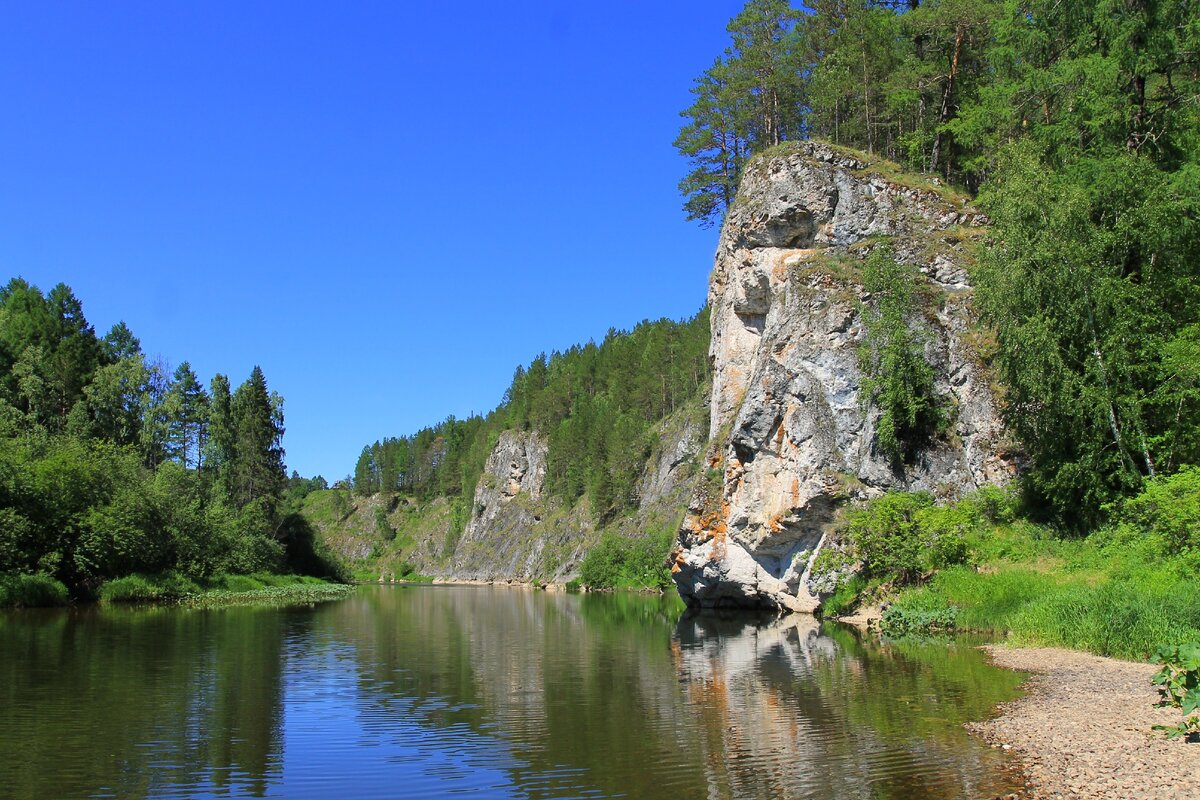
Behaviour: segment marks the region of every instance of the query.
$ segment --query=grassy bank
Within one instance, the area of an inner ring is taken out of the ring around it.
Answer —
[[[354,590],[351,586],[329,582],[309,576],[256,573],[252,575],[221,575],[197,581],[175,573],[154,574],[135,574],[104,583],[99,589],[99,600],[108,603],[177,603],[204,607],[251,603],[280,604],[310,602],[341,596]]]
[[[20,574],[0,576],[0,608],[17,607],[44,607],[63,606],[69,604],[69,594],[65,585],[50,576],[40,574],[28,575]]]
[[[1071,537],[1023,518],[1015,500],[992,493],[937,508],[927,496],[892,494],[848,515],[838,550],[826,560],[837,588],[825,603],[826,614],[835,615],[861,604],[884,603],[881,628],[889,634],[953,630],[986,632],[1021,645],[1068,647],[1107,656],[1145,660],[1162,644],[1200,641],[1200,497],[1192,470],[1149,485],[1144,493],[1109,511],[1109,523],[1087,537]],[[844,567],[856,564],[860,572],[852,577]]]
[[[248,603],[279,604],[313,602],[342,596],[352,591],[354,587],[309,576],[289,574],[258,573],[251,575],[220,575],[205,579],[194,580],[180,574],[167,572],[158,574],[135,574],[101,584],[97,593],[99,601],[107,603],[171,603],[205,607]],[[62,583],[46,575],[0,575],[0,608],[11,607],[22,608],[64,606],[72,602],[68,590]]]
[[[981,557],[977,563],[942,569],[921,585],[901,590],[885,613],[885,624],[896,632],[933,627],[948,627],[1006,635],[1016,644],[1062,646],[1120,658],[1147,659],[1161,643],[1200,640],[1200,579],[1177,562],[1150,560],[1135,542],[1059,542],[1008,530],[1005,538],[1026,545],[1022,552],[1000,557]]]

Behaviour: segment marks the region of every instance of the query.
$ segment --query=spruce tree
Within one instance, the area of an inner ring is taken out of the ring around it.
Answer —
[[[234,449],[231,472],[231,490],[235,504],[240,508],[257,502],[272,512],[281,496],[286,480],[283,461],[283,451],[280,445],[282,433],[282,413],[269,394],[264,374],[259,366],[255,366],[249,378],[234,393],[231,406],[232,410]]]

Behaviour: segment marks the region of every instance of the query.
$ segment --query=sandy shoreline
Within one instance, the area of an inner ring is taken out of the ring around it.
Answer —
[[[1027,777],[1029,798],[1098,798],[1164,800],[1200,797],[1200,744],[1168,740],[1150,726],[1177,723],[1181,717],[1176,710],[1154,708],[1158,695],[1149,682],[1157,667],[1054,648],[1019,649],[993,645],[984,648],[998,666],[1032,673],[1023,698],[1001,705],[999,717],[966,726],[994,746],[1004,746],[1018,756]]]

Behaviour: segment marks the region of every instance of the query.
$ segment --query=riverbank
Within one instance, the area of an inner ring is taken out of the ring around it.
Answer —
[[[1129,800],[1140,798],[1163,800],[1193,798],[1200,783],[1200,745],[1167,738],[1151,726],[1179,722],[1178,710],[1154,708],[1158,696],[1149,681],[1157,668],[1150,664],[1124,661],[1056,648],[1015,648],[993,645],[984,648],[998,666],[1031,673],[1023,698],[1001,705],[998,717],[966,726],[994,746],[1012,750],[1023,764],[1029,785],[1028,797],[1036,800],[1070,798]]]
[[[196,607],[212,607],[249,604],[280,605],[311,603],[342,597],[354,591],[354,586],[326,581],[315,577],[290,574],[258,573],[251,575],[218,575],[196,581],[176,573],[135,574],[103,583],[95,594],[84,598],[87,603],[97,599],[102,603],[133,604],[175,604]],[[26,608],[65,606],[73,603],[67,588],[60,582],[44,575],[0,576],[0,608]]]

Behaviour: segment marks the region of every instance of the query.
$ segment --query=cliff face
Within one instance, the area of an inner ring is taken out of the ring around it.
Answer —
[[[809,570],[826,537],[839,505],[849,498],[865,499],[891,489],[927,490],[946,498],[1010,477],[1012,465],[1003,452],[1002,431],[988,378],[975,349],[967,265],[983,219],[965,203],[932,187],[907,186],[854,157],[817,143],[804,143],[750,165],[722,231],[710,284],[713,372],[707,477],[694,497],[680,534],[674,576],[683,599],[696,606],[760,606],[813,611],[819,602],[809,583]],[[909,322],[924,332],[926,360],[935,368],[937,393],[949,416],[949,427],[907,465],[897,466],[879,446],[876,429],[880,413],[864,399],[859,350],[864,341],[863,306],[872,299],[863,289],[860,266],[885,237],[896,259],[920,268],[925,313]]]
[[[398,498],[357,497],[344,490],[319,493],[306,502],[306,515],[331,549],[353,564],[362,576],[384,581],[403,576],[409,570],[443,579],[483,582],[563,583],[577,577],[581,560],[601,537],[585,500],[570,506],[545,492],[547,441],[535,432],[505,431],[500,435],[474,491],[467,523],[456,537],[451,502],[441,497],[423,504]],[[705,409],[699,400],[663,420],[654,431],[655,446],[647,459],[637,488],[637,507],[633,512],[610,523],[609,531],[631,536],[675,529],[692,494],[707,434]],[[378,519],[381,514],[395,533],[390,540],[381,538]]]

